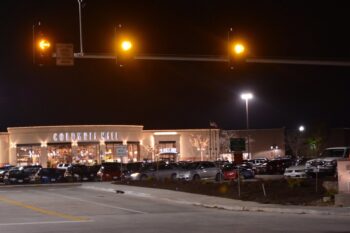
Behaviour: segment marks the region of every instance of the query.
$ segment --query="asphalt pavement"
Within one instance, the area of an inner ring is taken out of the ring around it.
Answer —
[[[161,189],[157,189],[124,185],[114,184],[107,182],[99,182],[95,183],[83,183],[79,188],[99,191],[116,193],[118,195],[124,195],[135,196],[148,199],[154,199],[161,201],[198,206],[209,208],[214,208],[235,211],[267,212],[274,213],[299,214],[322,215],[350,216],[350,207],[336,207],[329,206],[325,207],[309,206],[282,205],[272,204],[264,204],[253,202],[203,195]]]

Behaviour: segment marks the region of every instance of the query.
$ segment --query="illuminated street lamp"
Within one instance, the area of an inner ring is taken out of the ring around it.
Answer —
[[[249,132],[248,133],[249,125],[249,117],[248,104],[249,100],[253,98],[253,94],[251,93],[243,93],[242,95],[241,93],[241,97],[244,101],[245,99],[246,107],[246,121],[247,137],[247,148],[248,158],[250,155],[250,149]]]
[[[303,132],[305,129],[305,127],[301,125],[300,127],[299,125],[299,132]]]

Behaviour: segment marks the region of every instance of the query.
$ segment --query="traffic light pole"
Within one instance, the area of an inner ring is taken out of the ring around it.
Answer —
[[[246,63],[269,64],[281,64],[304,65],[327,66],[346,66],[344,67],[350,66],[350,62],[344,61],[330,61],[314,60],[280,59],[251,58],[247,58],[245,61]],[[182,61],[205,62],[223,62],[228,63],[229,59],[224,56],[205,56],[191,57],[183,56],[161,55],[140,55],[132,57],[136,60],[142,60],[175,61]],[[112,54],[102,54],[92,53],[88,54],[74,53],[74,58],[89,59],[114,59],[117,57]],[[54,53],[53,57],[57,56]]]
[[[302,60],[282,59],[273,59],[255,58],[250,58],[246,59],[247,64],[248,63],[273,64],[284,64],[303,65],[307,65],[326,66],[350,66],[350,62],[342,61],[332,61],[312,60]]]
[[[141,55],[132,57],[136,60],[147,60],[170,61],[182,61],[205,62],[224,62],[230,65],[230,50],[228,46],[228,52],[227,56],[205,56],[187,57],[183,56],[161,55],[163,56],[157,55],[158,56],[150,55]],[[328,66],[350,66],[350,62],[332,61],[303,60],[279,59],[252,58],[251,58],[247,58],[244,62],[249,63],[275,64],[286,64],[305,65]],[[77,0],[79,8],[79,21],[80,43],[80,53],[74,53],[74,58],[89,59],[115,59],[118,57],[114,54],[94,54],[92,53],[88,54],[84,54],[83,47],[82,22],[82,4],[83,0]],[[230,28],[227,35],[228,45],[229,46],[233,30],[234,29]],[[56,57],[56,54],[53,54],[53,57]],[[233,69],[232,65],[230,68]],[[34,26],[33,29],[34,32]]]
[[[83,44],[82,29],[82,17],[81,4],[83,0],[76,0],[78,1],[79,11],[79,24],[80,40],[80,54],[78,55],[82,56],[84,55],[83,48]]]

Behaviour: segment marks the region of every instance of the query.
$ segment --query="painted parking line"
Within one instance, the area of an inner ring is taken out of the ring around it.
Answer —
[[[86,200],[81,198],[73,197],[61,194],[55,193],[50,193],[50,195],[61,197],[72,200],[83,202],[100,206],[113,209],[117,209],[133,213],[143,214],[147,214],[149,213],[138,210],[127,208],[122,207],[109,204],[105,204],[89,200]],[[44,193],[41,191],[35,191],[37,192]]]
[[[85,220],[83,221],[54,221],[38,222],[28,222],[12,223],[0,223],[0,226],[12,226],[29,225],[34,225],[51,224],[59,224],[76,223],[93,222],[92,220]]]
[[[34,206],[30,205],[14,200],[7,198],[3,196],[0,196],[0,201],[5,203],[8,204],[20,207],[44,214],[44,215],[48,215],[58,217],[72,221],[85,221],[89,220],[88,218],[84,217],[74,216],[67,214],[61,213],[54,211],[44,209]]]

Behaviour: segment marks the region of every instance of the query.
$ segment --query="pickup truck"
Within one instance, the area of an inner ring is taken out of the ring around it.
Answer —
[[[348,158],[349,158],[350,147],[332,147],[330,148],[326,148],[321,154],[318,158],[312,159],[307,161],[306,164],[306,170],[308,174],[312,175],[316,173],[317,171],[319,174],[328,175],[335,175],[337,166],[337,161],[341,159]]]

